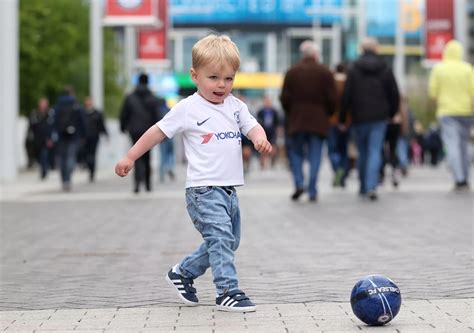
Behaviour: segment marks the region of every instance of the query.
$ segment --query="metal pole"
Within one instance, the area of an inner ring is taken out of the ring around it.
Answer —
[[[125,66],[126,70],[127,90],[130,91],[133,87],[132,79],[135,59],[136,59],[136,42],[135,29],[133,26],[127,25],[125,28]]]
[[[270,73],[275,73],[277,70],[277,40],[276,33],[272,32],[272,33],[267,34],[266,43],[266,71]],[[265,94],[269,94],[271,93],[271,89],[267,89]]]
[[[0,182],[13,180],[17,177],[18,159],[17,152],[18,144],[17,124],[19,107],[18,103],[19,99],[18,95],[19,91],[18,86],[19,82],[18,65],[19,52],[18,45],[19,38],[18,31],[18,0],[0,0],[0,45],[2,45],[2,50],[0,53],[0,136],[0,154],[2,160],[2,164],[0,168]]]
[[[104,106],[103,87],[103,35],[101,22],[102,16],[101,0],[91,0],[90,7],[90,28],[89,32],[90,38],[90,78],[91,82],[90,87],[90,94],[94,102],[94,105],[102,111]]]
[[[402,18],[402,0],[398,1],[398,17],[396,25],[395,46],[394,67],[395,71],[395,75],[401,94],[405,94],[405,42]]]
[[[334,24],[332,28],[332,46],[331,55],[332,53],[331,60],[331,67],[333,67],[341,62],[341,31],[342,33],[341,25],[337,24]]]
[[[357,3],[357,39],[358,39],[357,43],[360,44],[361,41],[366,37],[367,31],[366,21],[365,8],[366,5],[365,0],[358,0]]]
[[[455,39],[459,41],[463,45],[466,55],[469,49],[469,45],[468,30],[467,24],[466,24],[468,16],[467,4],[466,0],[454,0],[454,16],[455,28],[454,26],[455,34]]]

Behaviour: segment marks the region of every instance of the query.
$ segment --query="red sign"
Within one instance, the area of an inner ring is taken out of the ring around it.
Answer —
[[[167,0],[158,0],[159,10],[159,20],[163,23],[160,28],[155,29],[151,29],[145,28],[139,30],[138,35],[138,59],[143,60],[161,60],[166,59],[167,55],[167,26],[168,22],[167,15]]]
[[[106,0],[106,4],[104,24],[109,25],[156,25],[160,23],[158,19],[158,0]]]
[[[454,11],[453,0],[426,0],[426,21],[425,52],[425,56],[428,61],[437,61],[441,60],[444,47],[450,40],[454,38]]]
[[[145,30],[143,29],[139,31],[138,44],[138,59],[143,60],[158,60],[166,58],[166,40],[165,33],[164,29]]]

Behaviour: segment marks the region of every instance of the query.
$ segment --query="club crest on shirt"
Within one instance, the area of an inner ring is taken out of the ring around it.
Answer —
[[[238,125],[239,124],[240,126],[240,111],[235,111],[234,114],[234,118]]]

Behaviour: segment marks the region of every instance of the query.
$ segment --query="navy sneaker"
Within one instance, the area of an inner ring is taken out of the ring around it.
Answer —
[[[228,292],[216,298],[216,306],[217,310],[231,312],[252,312],[256,310],[256,306],[251,301],[245,294],[245,293],[240,290],[236,289]]]
[[[184,277],[170,270],[166,275],[166,279],[170,285],[172,285],[180,299],[183,303],[189,306],[194,306],[198,305],[198,299],[196,295],[196,290],[193,286],[193,279],[188,278],[184,278]]]

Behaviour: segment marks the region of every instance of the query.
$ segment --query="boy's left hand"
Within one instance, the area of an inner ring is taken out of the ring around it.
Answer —
[[[268,140],[264,139],[259,139],[254,143],[254,147],[259,153],[263,154],[267,154],[271,152],[272,150],[272,146]]]

